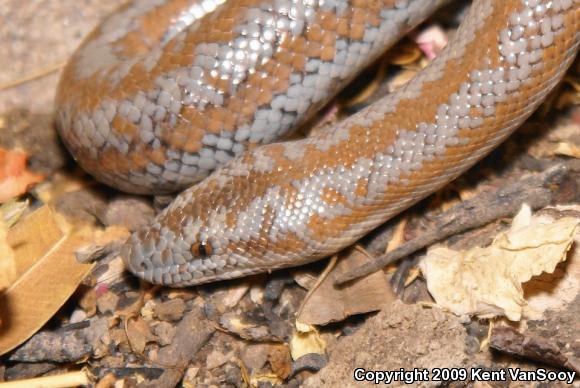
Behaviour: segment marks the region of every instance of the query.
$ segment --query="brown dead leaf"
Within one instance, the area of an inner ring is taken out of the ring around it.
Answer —
[[[27,170],[26,165],[27,154],[23,151],[18,149],[8,150],[0,148],[0,203],[5,202],[26,192],[29,186],[42,181],[45,178],[41,175],[33,173]]]
[[[7,235],[8,229],[4,220],[0,217],[0,293],[6,289],[16,280],[17,276],[15,257],[14,251],[7,241]]]
[[[48,206],[44,206],[32,213],[21,222],[14,225],[10,230],[8,243],[15,248],[17,255],[17,266],[18,276],[22,275],[34,265],[38,260],[38,258],[52,248],[71,228],[62,221]]]
[[[7,239],[7,235],[9,228],[17,222],[28,207],[28,201],[19,202],[13,201],[8,201],[0,206],[0,292],[5,290],[17,279],[17,267],[14,252]]]
[[[126,317],[138,314],[141,310],[143,306],[143,294],[135,292],[125,293],[121,295],[113,315],[120,317]]]
[[[323,281],[317,289],[306,299],[298,317],[300,322],[316,325],[322,325],[343,320],[349,316],[379,310],[389,303],[394,300],[394,296],[382,271],[377,272],[339,289],[334,287],[334,281],[338,276],[370,261],[368,255],[358,250],[353,250],[339,260],[337,265]]]
[[[18,279],[1,295],[0,308],[0,317],[5,324],[0,328],[0,354],[4,354],[28,339],[50,319],[74,292],[84,277],[94,265],[77,263],[74,252],[93,241],[105,242],[112,237],[108,229],[103,231],[69,225],[48,207],[44,206],[21,220],[8,231],[7,240],[14,252]],[[118,238],[118,231],[114,231],[112,238]]]
[[[476,315],[483,318],[487,318],[504,315],[512,321],[519,321],[526,312],[527,304],[523,293],[522,284],[544,272],[553,273],[557,265],[564,260],[580,228],[580,220],[572,217],[565,217],[555,221],[547,221],[539,217],[533,217],[529,207],[524,206],[514,220],[510,229],[498,235],[490,246],[484,248],[476,247],[467,251],[455,251],[440,245],[432,247],[419,265],[427,281],[428,290],[439,305],[458,315]]]

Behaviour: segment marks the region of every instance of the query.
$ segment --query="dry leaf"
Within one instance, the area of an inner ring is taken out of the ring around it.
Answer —
[[[17,277],[15,257],[14,251],[7,241],[7,234],[8,228],[2,217],[0,219],[0,292],[5,290],[15,281]]]
[[[322,325],[343,320],[352,315],[365,313],[379,310],[394,300],[394,295],[382,271],[376,272],[341,288],[335,288],[333,284],[337,277],[353,269],[370,261],[367,255],[358,250],[352,250],[338,261],[337,265],[315,290],[308,297],[301,308],[298,320],[304,323]]]
[[[296,329],[289,343],[292,359],[295,360],[307,354],[313,353],[325,355],[326,344],[314,326],[313,326],[296,321]]]
[[[24,274],[39,260],[37,259],[47,252],[62,239],[64,235],[70,233],[71,227],[54,213],[49,206],[44,206],[34,212],[12,227],[9,234],[9,244],[15,248],[17,255],[17,269],[19,277]]]
[[[572,303],[580,291],[580,251],[576,249],[573,254],[569,256],[565,263],[558,265],[553,273],[544,273],[532,279],[523,286],[527,304],[524,315],[530,319],[538,320],[542,318],[543,314],[546,310],[556,310],[565,309],[569,303]],[[580,244],[580,238],[576,240],[576,244]]]
[[[51,318],[73,293],[93,265],[77,263],[74,252],[91,242],[96,241],[102,243],[119,237],[119,230],[106,230],[102,231],[86,228],[74,228],[59,217],[48,206],[44,206],[23,219],[7,232],[7,240],[14,251],[17,275],[17,279],[2,295],[2,302],[0,306],[0,317],[5,324],[0,329],[0,354],[4,354],[25,341],[46,323]]]
[[[0,148],[0,203],[5,202],[26,192],[29,186],[45,179],[42,175],[36,174],[31,172],[26,169],[26,164],[27,154],[23,151],[18,149],[8,150]]]
[[[544,273],[535,277],[528,282],[524,284],[524,294],[526,298],[527,304],[525,312],[525,316],[531,319],[541,319],[543,314],[547,310],[557,310],[567,308],[568,304],[572,303],[580,292],[580,233],[577,233],[574,238],[574,248],[568,253],[568,257],[566,261],[558,265],[553,273]],[[557,207],[556,210],[571,210],[580,211],[580,205],[568,207]],[[554,222],[553,217],[546,215],[540,215],[539,217],[547,222]]]
[[[504,315],[512,321],[520,320],[527,307],[521,284],[544,272],[552,273],[558,263],[565,260],[567,254],[580,227],[580,220],[568,216],[550,223],[540,217],[532,217],[530,207],[524,206],[513,222],[511,227],[508,231],[497,236],[493,243],[488,247],[483,248],[477,247],[467,251],[454,251],[441,245],[430,248],[420,265],[427,282],[428,290],[439,305],[458,315],[476,315],[483,318],[487,318]]]

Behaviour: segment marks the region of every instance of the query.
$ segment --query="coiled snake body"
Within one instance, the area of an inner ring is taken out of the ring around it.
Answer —
[[[299,141],[268,144],[309,117],[346,81],[445,0],[146,0],[128,4],[100,25],[76,52],[63,74],[57,97],[57,118],[61,137],[81,165],[101,181],[125,191],[140,193],[167,193],[198,183],[180,193],[149,227],[132,235],[121,252],[129,270],[148,281],[174,286],[185,286],[232,278],[307,263],[340,250],[396,214],[446,184],[474,164],[515,130],[553,89],[575,57],[580,41],[580,0],[475,0],[460,28],[440,56],[401,89],[329,129]]]

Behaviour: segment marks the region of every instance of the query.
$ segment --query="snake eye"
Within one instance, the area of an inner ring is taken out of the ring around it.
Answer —
[[[192,245],[190,250],[193,255],[196,256],[201,257],[205,257],[209,256],[213,253],[213,249],[210,243],[209,243],[205,241],[201,241],[196,243]]]

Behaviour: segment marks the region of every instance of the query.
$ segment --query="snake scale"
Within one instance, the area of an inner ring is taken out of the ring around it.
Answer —
[[[272,143],[307,119],[367,64],[446,0],[136,0],[122,7],[97,27],[78,49],[63,72],[57,95],[57,123],[62,139],[81,166],[102,182],[125,191],[144,194],[181,192],[150,226],[131,235],[121,251],[128,270],[147,281],[172,286],[187,286],[243,276],[311,262],[346,247],[382,223],[454,179],[498,145],[532,113],[562,77],[576,55],[580,40],[580,0],[474,0],[456,34],[438,57],[403,87],[328,129],[298,141]]]

